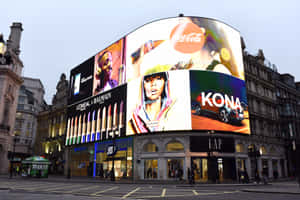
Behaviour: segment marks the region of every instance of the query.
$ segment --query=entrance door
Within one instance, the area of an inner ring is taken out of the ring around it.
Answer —
[[[144,165],[144,175],[145,179],[157,179],[158,175],[158,160],[145,160]]]
[[[207,182],[208,180],[208,165],[207,158],[193,158],[192,161],[192,165],[194,169],[195,179],[196,182]]]

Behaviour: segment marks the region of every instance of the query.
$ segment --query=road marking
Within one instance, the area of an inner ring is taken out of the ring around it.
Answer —
[[[72,192],[78,193],[76,192],[84,190],[93,189],[101,186],[97,185],[95,186],[89,186],[82,188],[76,189],[69,191],[64,192],[67,193],[74,193]]]
[[[230,194],[240,192],[238,191],[224,191],[224,194]]]
[[[165,197],[166,191],[165,187],[162,191],[161,197]]]
[[[46,184],[42,185],[41,184],[40,182],[37,186],[36,184],[34,185],[25,186],[21,187],[16,187],[15,185],[16,189],[17,189],[32,190],[46,188],[48,188],[52,186],[53,187],[54,186],[58,186],[56,185],[50,185]]]
[[[108,189],[96,192],[91,194],[91,195],[96,196],[98,194],[106,192],[112,190],[119,188],[120,187],[117,186],[109,188]]]
[[[139,187],[134,190],[128,193],[121,198],[121,199],[125,199],[126,198],[137,191],[140,190],[140,187]]]
[[[197,190],[192,190],[195,195],[199,195],[198,191],[197,193],[196,191]]]
[[[70,188],[71,189],[75,186],[83,187],[82,186],[84,185],[76,185],[62,186],[63,185],[59,186],[47,189],[46,190],[42,189],[42,191],[55,191],[57,189],[66,189]]]

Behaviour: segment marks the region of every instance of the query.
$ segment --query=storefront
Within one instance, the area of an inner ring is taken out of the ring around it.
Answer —
[[[114,168],[115,176],[117,179],[124,178],[128,178],[132,177],[132,150],[133,152],[132,137],[126,138],[119,138],[115,140],[111,140],[84,145],[77,146],[72,149],[71,162],[71,168],[72,176],[88,176],[102,178],[109,178],[111,174],[112,169]],[[114,145],[116,150],[114,155],[109,155],[108,148]]]
[[[122,138],[114,140],[100,142],[95,144],[95,160],[93,174],[94,177],[105,178],[109,178],[112,170],[114,167],[115,179],[126,178],[132,178],[132,169],[133,159],[132,155],[133,149],[133,145],[132,138],[130,137],[128,138]],[[115,151],[111,156],[109,152],[109,148],[115,148]]]
[[[234,153],[235,151],[234,138],[230,137],[222,137],[213,135],[215,136],[190,136],[190,150],[192,153],[192,155],[202,155],[200,156],[191,156],[191,169],[193,170],[194,176],[196,182],[225,182],[236,180],[236,170]]]

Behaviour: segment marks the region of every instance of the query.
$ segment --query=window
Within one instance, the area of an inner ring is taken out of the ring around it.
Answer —
[[[143,149],[145,153],[146,152],[157,152],[158,150],[157,146],[153,143],[148,143],[146,144],[145,144]]]
[[[240,153],[243,152],[244,152],[244,148],[243,144],[237,144],[236,147],[236,152]]]
[[[263,146],[261,146],[259,150],[261,155],[267,154],[266,148]]]
[[[167,144],[167,148],[165,149],[169,152],[178,151],[184,151],[184,146],[179,142],[171,142]]]

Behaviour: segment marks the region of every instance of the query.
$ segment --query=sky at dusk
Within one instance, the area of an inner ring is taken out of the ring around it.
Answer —
[[[37,78],[41,80],[45,88],[45,99],[49,105],[56,90],[56,86],[62,73],[66,73],[68,80],[70,70],[135,29],[149,22],[163,18],[176,17],[180,12],[187,16],[196,16],[217,19],[233,27],[239,31],[245,42],[247,51],[252,55],[256,55],[259,49],[263,49],[265,57],[271,63],[276,65],[280,73],[289,73],[293,75],[296,81],[300,81],[299,51],[300,41],[300,1],[294,0],[255,0],[249,1],[227,0],[212,1],[190,0],[179,1],[175,0],[153,0],[149,1],[137,0],[86,1],[74,0],[64,0],[40,1],[28,0],[24,1],[10,0],[1,2],[0,21],[0,30],[3,34],[6,41],[9,37],[10,27],[13,22],[22,22],[23,28],[21,42],[21,59],[24,65],[22,76]]]

